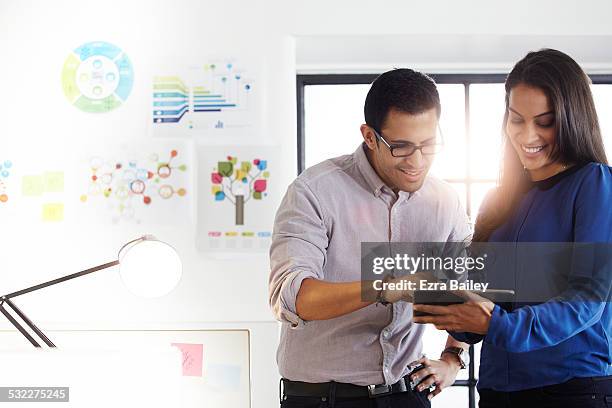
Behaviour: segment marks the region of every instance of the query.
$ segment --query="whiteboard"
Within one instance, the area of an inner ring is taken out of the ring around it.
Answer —
[[[13,365],[12,369],[2,370],[0,382],[3,386],[63,386],[57,383],[62,366],[72,374],[64,379],[74,384],[69,393],[77,398],[79,392],[78,385],[92,392],[91,399],[101,403],[101,397],[112,401],[114,406],[122,406],[127,401],[114,401],[110,395],[98,395],[99,390],[105,389],[106,378],[113,377],[129,384],[130,394],[158,392],[157,403],[165,397],[172,398],[172,406],[183,407],[215,407],[242,408],[251,407],[250,369],[250,338],[248,330],[230,330],[107,330],[49,331],[45,334],[60,348],[50,356],[43,350],[35,350],[17,331],[0,331],[0,359],[5,367]],[[111,374],[107,377],[101,376],[101,372],[108,363]],[[170,353],[176,353],[175,366],[168,362]],[[111,381],[109,387],[123,387]],[[36,378],[38,384],[30,384]],[[166,371],[156,373],[155,369]],[[142,402],[142,397],[136,400]]]

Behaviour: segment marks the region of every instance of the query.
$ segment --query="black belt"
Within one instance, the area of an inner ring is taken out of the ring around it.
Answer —
[[[326,397],[330,395],[330,391],[333,383],[335,386],[335,396],[338,398],[351,398],[366,397],[375,398],[381,396],[410,391],[410,378],[407,375],[394,384],[390,385],[381,384],[377,385],[360,386],[346,383],[334,383],[330,382],[322,383],[311,383],[287,380],[282,378],[283,390],[283,395],[299,397]]]

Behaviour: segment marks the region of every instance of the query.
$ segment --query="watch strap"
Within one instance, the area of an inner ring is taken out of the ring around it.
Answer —
[[[462,357],[466,354],[466,350],[460,347],[447,347],[442,351],[441,355],[448,353],[456,355],[459,361],[461,369],[465,369],[467,366],[465,359]]]

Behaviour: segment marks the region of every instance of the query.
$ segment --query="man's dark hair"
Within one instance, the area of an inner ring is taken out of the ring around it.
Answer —
[[[365,123],[380,132],[388,113],[392,110],[410,114],[419,114],[435,107],[439,118],[441,111],[439,95],[434,81],[428,75],[409,69],[402,68],[389,71],[379,75],[372,84],[365,101],[364,109]]]

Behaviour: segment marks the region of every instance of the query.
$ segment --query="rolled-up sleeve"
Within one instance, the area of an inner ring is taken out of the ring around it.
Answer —
[[[289,187],[276,215],[270,253],[269,302],[276,319],[282,322],[289,323],[295,328],[299,327],[305,323],[298,315],[296,309],[296,300],[302,281],[307,278],[323,279],[323,268],[325,264],[328,241],[327,229],[325,225],[323,210],[317,198],[305,182],[298,178]]]

